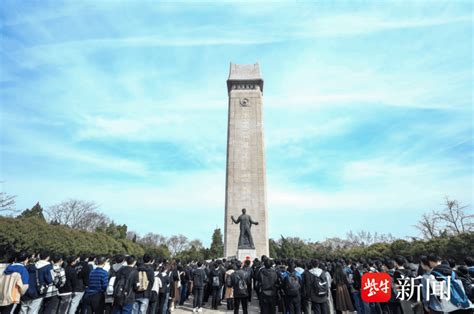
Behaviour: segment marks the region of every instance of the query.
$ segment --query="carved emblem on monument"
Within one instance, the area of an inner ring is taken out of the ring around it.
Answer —
[[[248,107],[249,105],[249,100],[246,98],[244,98],[240,100],[240,105],[243,107]]]

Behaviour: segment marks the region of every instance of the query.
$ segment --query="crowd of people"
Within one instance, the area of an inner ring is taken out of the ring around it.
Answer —
[[[474,287],[474,259],[468,256],[461,265],[452,260],[444,260],[435,255],[422,256],[415,261],[412,257],[398,256],[394,258],[301,260],[294,259],[276,260],[264,256],[260,259],[240,261],[235,259],[220,259],[209,261],[185,261],[160,259],[148,254],[138,258],[132,255],[98,256],[87,254],[66,257],[46,252],[35,254],[20,251],[10,263],[5,264],[0,273],[0,314],[12,313],[35,314],[118,313],[167,314],[191,302],[193,312],[201,312],[205,303],[207,308],[249,313],[249,302],[258,307],[261,313],[318,314],[329,314],[355,312],[363,314],[416,314],[449,312],[454,313],[473,313]],[[368,303],[361,300],[362,291],[369,287],[362,279],[365,273],[388,272],[392,285],[390,301],[381,303]],[[421,287],[419,295],[412,293],[405,298],[405,289],[400,289],[406,282],[410,288]],[[433,283],[446,283],[444,292],[437,291]]]

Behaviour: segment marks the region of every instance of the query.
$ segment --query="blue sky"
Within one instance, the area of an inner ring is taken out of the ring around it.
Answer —
[[[2,1],[0,29],[1,35],[1,176],[3,191],[17,196],[18,209],[30,207],[38,200],[45,208],[70,197],[98,202],[102,211],[141,234],[151,231],[168,236],[180,233],[208,244],[214,227],[223,227],[227,107],[226,81],[230,63],[260,63],[265,81],[264,108],[270,236],[288,235],[317,240],[359,230],[389,232],[400,237],[418,234],[412,226],[423,212],[441,207],[445,194],[469,206],[473,201],[473,53],[472,42],[473,8],[469,1],[365,2],[255,2],[179,3],[99,1],[39,2]]]

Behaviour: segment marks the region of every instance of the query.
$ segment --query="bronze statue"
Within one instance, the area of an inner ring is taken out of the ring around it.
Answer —
[[[239,216],[237,220],[232,215],[231,217],[232,221],[237,224],[241,223],[240,224],[240,232],[238,245],[238,249],[255,249],[255,248],[251,234],[251,231],[250,231],[252,224],[257,225],[258,225],[258,222],[253,221],[251,217],[251,216],[246,214],[246,210],[244,207],[242,210],[242,214]]]

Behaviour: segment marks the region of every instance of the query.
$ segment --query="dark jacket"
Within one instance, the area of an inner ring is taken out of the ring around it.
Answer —
[[[77,272],[76,274],[75,268],[69,265],[65,268],[66,281],[64,285],[65,286],[60,287],[58,290],[60,294],[64,294],[68,293],[73,292],[76,287],[78,283]]]
[[[329,289],[325,295],[320,295],[316,292],[316,288],[314,286],[317,282],[315,277],[319,277],[321,282],[326,282],[326,287],[330,288],[330,283],[328,282],[326,272],[319,268],[314,268],[303,273],[303,280],[305,287],[304,291],[307,293],[306,297],[313,302],[318,303],[323,303],[327,302]]]
[[[138,282],[138,272],[136,268],[129,266],[124,266],[119,269],[116,276],[115,283],[116,284],[123,278],[125,279],[127,284],[126,289],[127,292],[128,290],[128,294],[126,298],[123,303],[124,304],[131,304],[135,303],[136,297],[135,293],[136,293],[137,286]]]
[[[76,264],[75,269],[75,270],[77,274],[78,281],[76,286],[73,292],[84,292],[89,283],[90,266],[89,266],[88,262],[84,261],[81,261]]]
[[[233,294],[235,298],[244,297],[248,297],[248,292],[247,287],[245,290],[240,289],[239,284],[240,286],[240,281],[243,280],[244,281],[246,286],[248,287],[250,283],[250,278],[248,274],[244,270],[240,269],[234,272],[231,276],[233,290]]]
[[[441,277],[443,276],[448,277],[446,276],[451,276],[453,272],[451,267],[447,265],[443,264],[439,264],[433,268],[431,272],[434,277],[439,281],[443,281],[444,279]],[[439,275],[440,273],[442,276]]]
[[[459,272],[456,272],[456,274],[457,278],[461,281],[465,292],[467,297],[469,298],[471,302],[474,302],[474,290],[473,281],[469,274],[463,274]]]
[[[38,284],[37,277],[37,270],[35,264],[30,264],[26,266],[26,268],[29,274],[29,280],[28,284],[29,284],[28,288],[26,292],[22,297],[22,300],[30,300],[35,299],[39,297],[39,294],[37,284]]]
[[[181,274],[180,277],[182,287],[188,285],[188,283],[190,279],[190,272],[188,268],[185,268]]]
[[[258,288],[261,292],[261,294],[265,297],[274,297],[277,295],[278,283],[278,277],[277,273],[274,269],[270,268],[263,268],[259,271],[258,278]]]
[[[162,286],[160,289],[160,294],[165,294],[170,292],[171,277],[170,276],[168,273],[160,272],[158,275],[159,279],[160,278],[162,285]]]
[[[195,288],[203,288],[207,280],[207,276],[205,272],[202,268],[195,268],[197,269],[193,270],[192,275],[193,284]]]
[[[210,286],[214,289],[219,289],[223,286],[224,282],[224,275],[220,270],[219,268],[213,268],[210,272],[210,280],[209,278]],[[214,278],[218,278],[219,284],[219,286],[215,286],[214,283]]]
[[[154,273],[153,266],[149,264],[143,264],[138,268],[138,272],[142,271],[146,272],[148,283],[147,289],[144,291],[137,291],[135,297],[136,299],[143,298],[148,298],[148,300],[151,296],[151,290],[153,286],[154,282]]]

